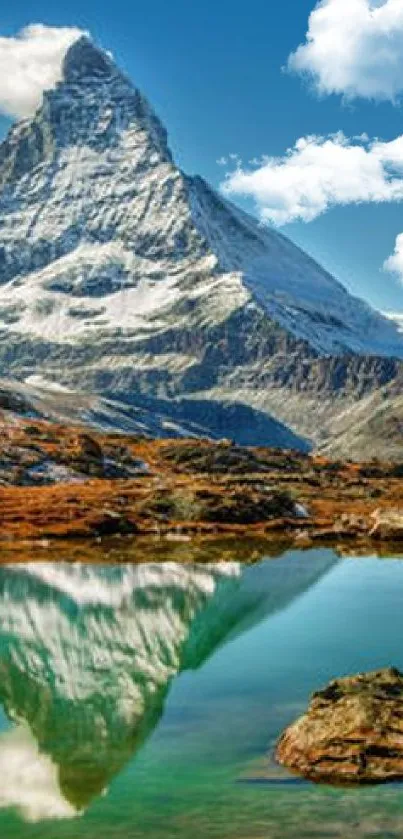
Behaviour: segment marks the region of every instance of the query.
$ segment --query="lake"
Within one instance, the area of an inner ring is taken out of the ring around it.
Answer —
[[[0,836],[9,839],[256,839],[320,837],[401,837],[403,833],[403,788],[398,785],[360,789],[334,789],[300,781],[274,765],[272,751],[280,732],[306,708],[310,693],[335,676],[392,665],[403,669],[403,563],[400,559],[340,558],[330,549],[290,553],[248,564],[232,561],[196,564],[163,563],[97,565],[37,562],[0,566]]]

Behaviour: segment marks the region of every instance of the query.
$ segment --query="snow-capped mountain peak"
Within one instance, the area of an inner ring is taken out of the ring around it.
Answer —
[[[284,236],[261,225],[215,192],[201,178],[184,176],[173,160],[164,127],[145,98],[109,56],[84,36],[70,46],[64,61],[63,78],[55,88],[45,92],[42,105],[33,119],[14,125],[0,150],[0,375],[26,381],[34,375],[70,388],[123,401],[189,399],[227,399],[261,405],[263,419],[267,419],[261,381],[283,382],[302,359],[354,354],[403,357],[403,338],[395,324],[349,294],[346,289]]]

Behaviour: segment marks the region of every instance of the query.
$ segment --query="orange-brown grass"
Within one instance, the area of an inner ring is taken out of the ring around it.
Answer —
[[[365,474],[364,464],[334,463],[323,457],[259,448],[251,452],[267,464],[263,468],[237,471],[236,463],[230,469],[208,472],[203,465],[205,456],[218,461],[224,449],[231,450],[236,460],[238,450],[229,443],[214,443],[204,440],[154,440],[111,433],[87,432],[101,449],[110,452],[124,448],[133,458],[147,462],[150,472],[140,477],[112,479],[87,475],[78,483],[63,483],[46,486],[22,485],[21,458],[51,459],[75,466],[82,456],[82,429],[34,420],[19,420],[10,424],[5,417],[0,427],[0,461],[8,458],[0,491],[0,537],[5,543],[49,539],[85,539],[119,533],[127,535],[178,532],[192,534],[237,533],[274,534],[289,538],[297,530],[326,535],[348,516],[369,522],[375,508],[403,508],[403,480],[392,476],[392,463],[369,464]],[[268,488],[286,494],[307,506],[309,518],[301,521],[285,514],[254,520],[251,511],[263,501]],[[240,498],[246,499],[247,521],[226,520],[222,508],[232,504],[231,517]],[[345,522],[338,529],[348,528],[354,536],[354,527]],[[182,458],[188,451],[191,456],[190,464]]]

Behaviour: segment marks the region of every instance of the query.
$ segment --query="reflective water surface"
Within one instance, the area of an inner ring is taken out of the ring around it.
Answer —
[[[177,839],[254,839],[258,837],[401,837],[403,833],[403,787],[395,786],[357,790],[340,790],[299,783],[275,766],[271,750],[281,730],[305,708],[310,693],[334,676],[391,665],[403,668],[403,561],[399,559],[340,559],[331,551],[316,550],[243,565],[236,561],[196,564],[163,563],[102,565],[27,563],[0,567],[0,836],[9,839],[126,839],[170,837]]]

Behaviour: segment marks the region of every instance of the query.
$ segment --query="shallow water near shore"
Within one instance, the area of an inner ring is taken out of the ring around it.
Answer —
[[[244,565],[236,561],[195,564],[163,563],[103,565],[33,562],[0,567],[0,835],[12,839],[163,839],[246,839],[292,837],[399,837],[403,835],[403,785],[357,789],[333,789],[298,781],[275,765],[271,754],[279,733],[305,709],[310,693],[335,676],[392,665],[403,669],[403,560],[370,558],[339,559],[330,549],[296,553]]]

